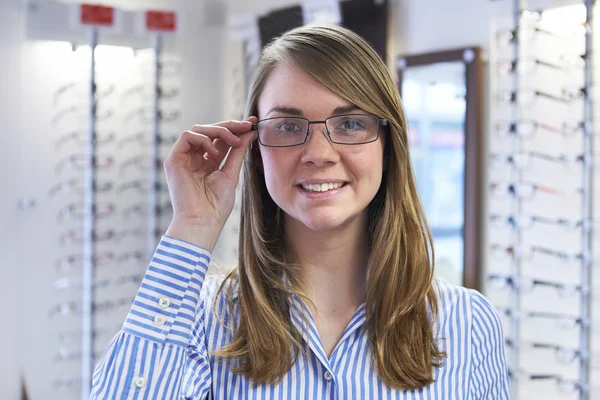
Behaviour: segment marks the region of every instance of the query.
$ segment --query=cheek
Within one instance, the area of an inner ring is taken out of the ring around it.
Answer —
[[[286,166],[290,164],[289,159],[286,163],[286,158],[272,152],[265,151],[261,155],[266,185],[270,193],[274,194],[274,191],[280,190],[283,187],[283,183],[288,181],[292,178],[287,177],[289,168]]]

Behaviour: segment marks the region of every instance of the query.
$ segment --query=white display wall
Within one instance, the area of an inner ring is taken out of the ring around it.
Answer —
[[[488,271],[485,292],[502,316],[507,343],[507,354],[514,382],[515,399],[593,399],[599,396],[600,334],[598,322],[598,236],[592,237],[591,255],[582,243],[583,232],[589,227],[597,232],[600,190],[597,169],[599,138],[596,131],[590,131],[595,153],[584,160],[584,97],[581,90],[584,86],[585,46],[585,9],[582,5],[545,11],[541,13],[523,12],[519,26],[519,53],[515,66],[513,23],[509,20],[493,29],[490,55],[491,107],[487,193],[488,205],[487,255]],[[592,220],[582,220],[587,199],[591,200]],[[589,387],[582,391],[581,380],[588,367],[590,372]],[[592,175],[592,190],[583,183],[585,167]],[[591,282],[584,267],[584,259],[591,259]],[[590,296],[591,312],[581,305],[587,292]],[[589,352],[581,336],[588,333],[591,347]],[[518,72],[518,88],[514,96],[515,72]],[[591,100],[596,100],[594,87],[589,89]],[[515,114],[519,121],[515,126]]]
[[[89,157],[88,129],[90,112],[90,47],[82,45],[75,48],[68,42],[37,40],[21,36],[22,42],[17,45],[22,79],[18,88],[21,100],[20,131],[17,137],[19,185],[18,200],[12,206],[19,219],[16,246],[19,282],[18,327],[17,365],[12,366],[21,375],[30,398],[59,399],[81,398],[82,304],[83,195],[85,162]],[[154,60],[152,34],[137,39],[135,53],[125,39],[122,46],[114,46],[116,39],[100,34],[96,50],[97,118],[96,186],[97,216],[94,239],[96,258],[93,305],[94,355],[96,359],[120,327],[134,297],[151,255],[153,245],[147,236],[152,219],[148,206],[152,168],[159,176],[155,244],[170,222],[171,211],[162,168],[152,157]],[[223,120],[220,61],[226,46],[226,38],[221,28],[187,25],[187,41],[177,37],[165,37],[165,50],[161,57],[160,143],[159,158],[163,161],[179,133],[197,123],[212,123]],[[235,262],[237,218],[233,217],[223,233],[214,254],[215,263],[230,268]],[[192,12],[184,18],[189,21],[198,16]]]

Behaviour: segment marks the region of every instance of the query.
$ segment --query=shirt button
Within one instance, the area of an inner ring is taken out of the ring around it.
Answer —
[[[142,388],[145,387],[146,383],[146,379],[143,377],[138,377],[136,378],[135,379],[135,384],[138,388]]]
[[[165,309],[169,307],[171,303],[170,299],[167,297],[162,297],[158,300],[158,304],[160,308]]]
[[[330,373],[332,372],[326,371],[324,375],[325,380],[330,381],[333,379],[333,375]]]
[[[160,315],[156,315],[154,318],[154,325],[159,326],[160,326],[164,325],[166,321],[164,317],[165,316]]]

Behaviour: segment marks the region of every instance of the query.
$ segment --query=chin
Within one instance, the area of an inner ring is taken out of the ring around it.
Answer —
[[[298,220],[309,229],[315,231],[321,232],[334,230],[341,227],[344,224],[345,220],[339,216],[331,213],[326,214],[316,213],[311,215],[302,215]]]

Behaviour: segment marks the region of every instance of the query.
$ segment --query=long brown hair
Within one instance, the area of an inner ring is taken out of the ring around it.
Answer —
[[[438,309],[433,276],[434,259],[431,234],[418,196],[409,155],[406,121],[399,94],[383,61],[361,37],[342,27],[323,25],[309,25],[289,31],[269,44],[262,53],[249,94],[246,116],[257,115],[258,100],[270,72],[279,62],[293,62],[334,93],[369,113],[387,119],[389,123],[384,153],[385,168],[380,189],[369,206],[366,323],[374,366],[384,384],[396,389],[409,389],[423,387],[433,382],[433,367],[440,367],[444,354],[439,350],[434,337],[434,323]],[[217,295],[231,296],[236,292],[240,321],[235,321],[233,340],[214,354],[236,361],[234,371],[258,383],[275,383],[280,381],[296,361],[299,351],[306,350],[289,317],[288,299],[294,294],[307,298],[299,289],[297,267],[286,262],[283,239],[283,220],[278,207],[270,197],[262,174],[259,150],[255,147],[247,153],[244,163],[238,267],[227,276]],[[232,299],[228,299],[230,311],[234,307]]]

